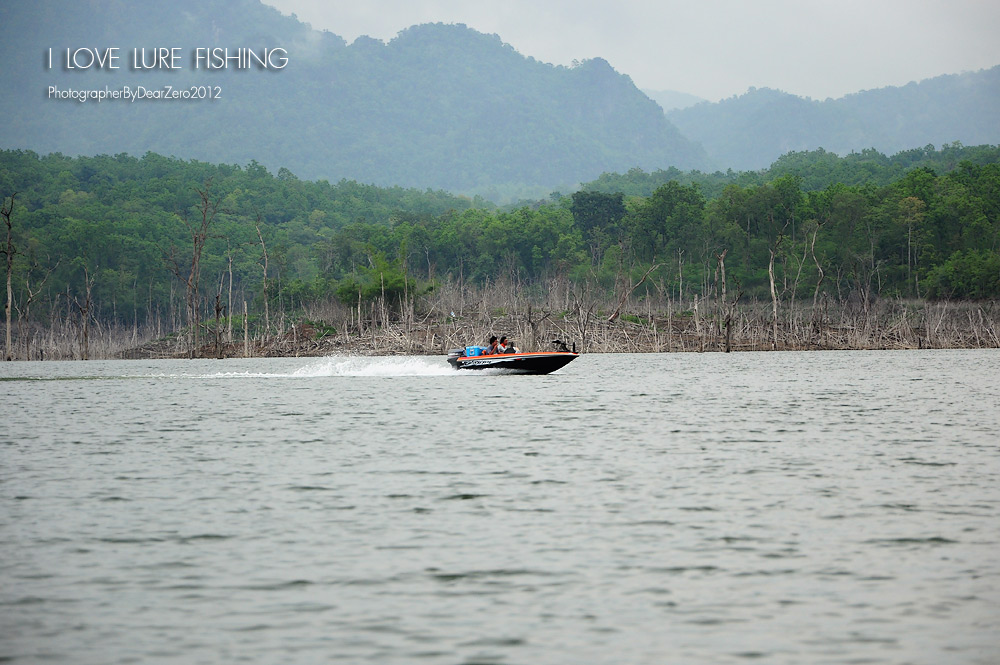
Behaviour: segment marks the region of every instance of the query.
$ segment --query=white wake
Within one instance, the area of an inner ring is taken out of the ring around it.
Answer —
[[[294,369],[287,366],[280,371],[237,370],[200,373],[158,373],[146,376],[151,378],[238,379],[276,378],[280,379],[326,377],[395,377],[418,376],[455,376],[461,374],[451,367],[443,357],[413,356],[328,356],[311,359],[304,365]]]
[[[361,357],[341,357],[333,356],[321,358],[295,371],[291,376],[298,377],[343,376],[380,377],[413,376],[436,376],[456,374],[455,370],[442,358],[415,357],[411,356]]]

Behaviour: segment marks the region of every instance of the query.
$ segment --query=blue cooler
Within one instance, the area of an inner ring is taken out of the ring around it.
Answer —
[[[478,356],[482,355],[483,348],[479,346],[467,346],[465,350],[465,356],[470,357]]]

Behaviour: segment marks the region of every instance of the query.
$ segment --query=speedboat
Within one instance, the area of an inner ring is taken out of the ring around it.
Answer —
[[[575,343],[571,351],[561,340],[555,340],[553,344],[557,350],[538,352],[521,352],[510,349],[505,353],[484,354],[484,347],[470,346],[449,351],[447,360],[456,370],[474,370],[493,369],[500,370],[504,373],[529,374],[548,374],[561,368],[579,356],[575,349]]]

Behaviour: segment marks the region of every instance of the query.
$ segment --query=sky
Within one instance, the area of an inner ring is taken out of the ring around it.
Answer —
[[[766,87],[820,100],[875,88],[901,85],[945,74],[973,71],[1000,65],[1000,0],[617,0],[611,3],[592,0],[262,0],[285,14],[294,14],[317,30],[328,30],[352,43],[360,34],[388,41],[410,25],[433,22],[463,23],[480,32],[497,35],[523,55],[560,66],[600,56],[642,89],[682,91],[712,101],[744,93],[750,87]]]

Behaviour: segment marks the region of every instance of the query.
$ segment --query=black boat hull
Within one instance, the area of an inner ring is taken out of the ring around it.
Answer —
[[[539,353],[520,353],[471,356],[461,356],[449,355],[448,362],[455,368],[461,370],[476,370],[491,369],[500,370],[505,373],[528,374],[548,374],[561,368],[579,356],[576,352],[541,352]]]

